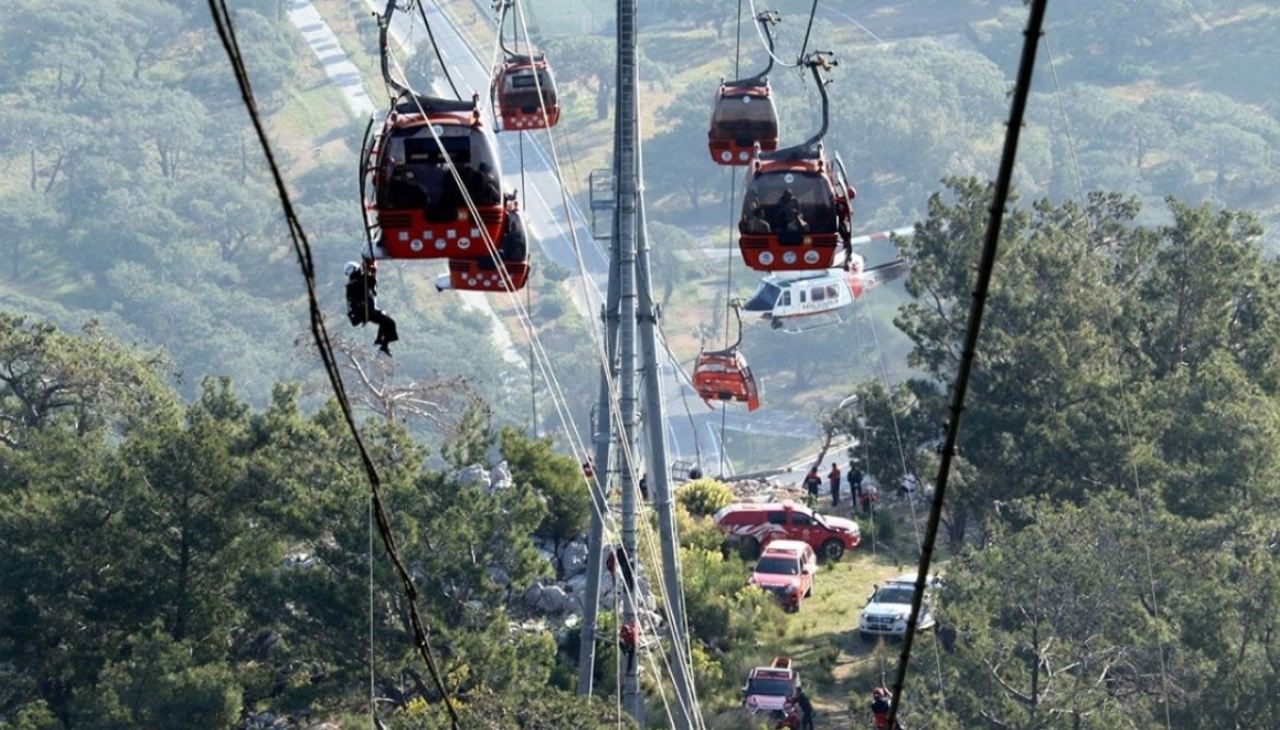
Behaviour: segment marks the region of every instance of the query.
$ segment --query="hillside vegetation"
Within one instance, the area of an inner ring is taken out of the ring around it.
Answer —
[[[368,491],[350,434],[311,366],[297,266],[287,250],[272,189],[203,6],[176,0],[13,1],[0,8],[0,565],[0,729],[259,728],[266,712],[293,726],[368,727],[371,701],[392,729],[449,727],[443,701],[408,640],[406,598],[372,534]],[[942,520],[946,565],[936,597],[940,629],[915,644],[903,715],[913,729],[1280,728],[1280,272],[1273,229],[1280,215],[1280,108],[1273,94],[1280,9],[1250,0],[1090,0],[1053,6],[1032,102]],[[748,325],[743,344],[771,404],[822,416],[828,434],[859,439],[849,453],[885,489],[914,474],[927,492],[964,334],[1024,10],[1013,0],[823,3],[810,47],[838,50],[828,144],[852,168],[861,232],[915,223],[915,236],[867,249],[870,264],[902,253],[913,265],[906,282],[868,298],[855,322],[794,336]],[[603,616],[592,700],[573,697],[579,630],[545,621],[521,597],[561,567],[536,546],[569,542],[586,528],[589,506],[578,460],[509,425],[529,423],[526,373],[501,360],[486,317],[428,289],[438,264],[387,266],[383,294],[405,337],[392,362],[368,356],[364,329],[337,341],[405,563],[412,571],[446,684],[467,728],[599,730],[639,726],[616,710],[617,623]],[[796,659],[826,727],[866,727],[868,691],[892,678],[897,645],[859,641],[856,616],[872,584],[912,568],[921,516],[887,498],[857,551],[820,571],[814,598],[792,616],[746,582],[751,570],[705,518],[680,512],[681,556],[699,699],[713,729],[763,728],[739,708],[745,671],[783,653]],[[725,294],[747,294],[755,280],[727,248],[742,177],[710,163],[704,138],[715,81],[734,72],[736,2],[664,0],[642,7],[645,158],[655,271],[669,339],[684,358],[725,339]],[[235,27],[316,257],[326,314],[341,320],[341,267],[362,240],[355,181],[358,128],[284,16],[285,2],[240,0]],[[588,2],[534,10],[536,32],[555,62],[566,109],[560,132],[578,182],[610,156],[611,19]],[[559,268],[540,265],[529,299],[563,380],[594,399],[597,364]],[[788,143],[816,128],[817,93],[793,70],[773,73]],[[361,68],[369,66],[369,23],[362,3],[318,2]],[[773,465],[793,445],[779,437],[736,436],[743,464]],[[479,45],[492,40],[474,1],[452,0],[445,7]],[[709,513],[729,496],[710,480],[684,495],[685,509]],[[780,48],[798,49],[807,5],[785,6]],[[660,684],[646,676],[647,727],[666,727]],[[761,66],[762,53],[747,24],[740,44],[743,75]],[[512,478],[500,488],[463,475],[506,461]],[[856,392],[858,409],[831,410]]]

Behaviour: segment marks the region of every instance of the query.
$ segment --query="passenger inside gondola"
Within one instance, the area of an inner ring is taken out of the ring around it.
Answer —
[[[743,216],[738,227],[743,234],[775,234],[781,244],[799,244],[803,234],[816,233],[827,234],[836,232],[836,217],[830,185],[824,176],[817,172],[790,171],[784,172],[767,172],[757,175],[751,182],[744,200]]]
[[[423,211],[428,221],[434,223],[447,223],[458,219],[460,209],[465,207],[466,201],[446,163],[445,151],[476,206],[492,206],[500,204],[502,199],[500,183],[492,158],[492,152],[483,140],[483,132],[468,127],[448,126],[438,127],[439,145],[429,129],[420,126],[404,130],[405,136],[395,135],[389,140],[385,166],[388,184],[386,206],[390,209],[418,209]]]
[[[518,211],[511,211],[506,217],[506,225],[500,247],[500,252],[503,260],[507,262],[522,262],[527,260],[528,250],[525,229],[523,225],[522,216]]]

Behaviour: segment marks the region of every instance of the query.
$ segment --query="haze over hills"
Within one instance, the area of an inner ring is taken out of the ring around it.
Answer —
[[[366,485],[306,338],[308,312],[273,190],[204,4],[181,0],[15,1],[0,8],[0,496],[0,728],[255,727],[367,726],[370,680],[391,727],[447,727],[440,700],[404,639],[405,607],[390,564],[370,556]],[[1280,218],[1279,8],[1244,0],[1087,1],[1051,5],[987,320],[944,519],[949,565],[938,599],[940,637],[914,660],[908,696],[911,727],[1264,727],[1280,727],[1275,663],[1280,581],[1274,545],[1280,446],[1280,306],[1275,227]],[[574,613],[544,616],[524,599],[534,582],[561,585],[589,506],[566,441],[527,438],[561,429],[544,384],[528,375],[528,345],[508,300],[489,297],[513,347],[494,335],[494,317],[432,287],[440,262],[388,263],[380,295],[402,333],[390,362],[370,356],[373,330],[346,327],[342,269],[362,241],[356,172],[362,126],[287,14],[296,2],[237,0],[236,32],[315,257],[321,300],[350,381],[451,691],[475,718],[498,727],[613,727],[615,641],[601,643],[595,704],[573,699]],[[914,266],[906,281],[864,297],[850,322],[796,335],[748,322],[742,346],[781,424],[813,424],[808,435],[726,430],[726,450],[739,470],[774,467],[822,447],[823,433],[860,440],[851,457],[888,491],[910,472],[928,482],[968,305],[1026,10],[1020,2],[845,2],[820,2],[809,47],[836,50],[829,141],[856,185],[855,234],[918,224],[915,237],[861,250],[872,265],[904,253]],[[665,336],[683,365],[728,338],[724,303],[756,286],[734,245],[742,177],[712,164],[705,145],[711,98],[720,77],[756,72],[766,56],[735,2],[665,0],[640,7],[646,193]],[[818,574],[813,604],[791,617],[744,581],[751,572],[704,517],[732,494],[704,483],[681,496],[684,572],[699,689],[708,728],[743,727],[739,690],[746,670],[784,652],[797,659],[826,724],[868,725],[867,696],[894,661],[895,647],[857,641],[857,613],[872,583],[908,570],[916,557],[914,503],[886,499],[877,519],[858,514],[866,544]],[[608,164],[612,134],[612,16],[591,3],[528,3],[534,34],[554,63],[565,113],[556,133],[578,203],[587,209],[586,173]],[[567,272],[534,249],[528,305],[578,424],[590,423],[599,366]],[[317,0],[316,9],[378,103],[375,25],[362,1]],[[817,129],[818,95],[800,72],[772,72],[786,144]],[[488,10],[469,0],[440,5],[481,56],[493,43]],[[780,57],[800,46],[809,3],[781,6]],[[459,482],[458,469],[506,459],[513,481]],[[415,80],[438,78],[439,62],[426,56],[408,64]],[[650,726],[662,725],[661,701],[651,693]],[[832,410],[857,392],[859,413]]]

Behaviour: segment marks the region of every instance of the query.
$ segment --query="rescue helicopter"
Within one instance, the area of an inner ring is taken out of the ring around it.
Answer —
[[[883,284],[902,278],[910,268],[903,258],[867,268],[862,255],[850,253],[846,268],[773,273],[761,280],[756,290],[743,306],[743,311],[760,314],[775,329],[790,333],[799,333],[847,321],[852,313],[852,305],[866,292]],[[868,235],[853,240],[853,244],[887,238],[891,235],[910,235],[913,228],[903,228],[895,231]]]
[[[768,76],[773,67],[773,26],[779,22],[779,16],[770,10],[759,14],[756,19],[767,42],[770,55],[768,64],[763,71],[749,78],[729,81],[721,80],[708,135],[708,145],[711,157],[718,165],[741,166],[751,164],[757,149],[771,151],[777,148],[779,133],[779,121]]]

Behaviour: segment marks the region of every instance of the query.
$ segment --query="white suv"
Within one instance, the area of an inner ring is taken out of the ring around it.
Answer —
[[[907,621],[915,591],[916,574],[905,574],[893,579],[883,586],[878,586],[859,615],[859,632],[863,640],[871,640],[878,636],[901,638],[906,634]],[[931,609],[929,592],[926,590],[917,627],[921,632],[935,627],[936,622]],[[936,586],[937,578],[931,575],[927,582],[927,586]]]

